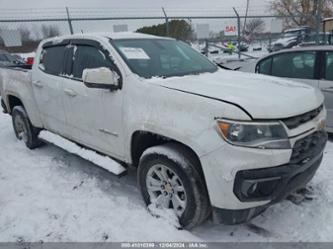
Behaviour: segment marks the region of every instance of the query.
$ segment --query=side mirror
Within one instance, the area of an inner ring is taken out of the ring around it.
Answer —
[[[92,88],[97,88],[114,90],[118,89],[120,77],[117,72],[113,71],[108,68],[104,67],[100,67],[102,68],[84,69],[82,77],[84,83],[87,87]]]

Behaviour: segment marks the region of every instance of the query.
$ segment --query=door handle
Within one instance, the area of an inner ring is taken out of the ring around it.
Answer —
[[[38,80],[36,81],[34,81],[32,82],[34,86],[36,86],[38,88],[43,88],[43,84]]]
[[[77,94],[74,90],[70,89],[64,89],[65,94],[71,97],[73,97],[77,96]]]

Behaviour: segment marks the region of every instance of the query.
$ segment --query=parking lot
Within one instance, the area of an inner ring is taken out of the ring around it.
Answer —
[[[119,178],[96,166],[82,159],[68,153],[52,145],[47,145],[33,151],[28,150],[24,145],[16,139],[12,129],[10,116],[1,114],[0,121],[0,241],[181,241],[291,241],[295,242],[304,241],[332,241],[333,217],[333,173],[332,169],[333,145],[330,141],[326,148],[324,161],[314,179],[311,181],[307,198],[298,204],[287,200],[270,208],[248,224],[232,226],[216,225],[209,221],[197,228],[191,231],[178,230],[173,226],[174,222],[167,212],[162,218],[153,217],[146,209],[139,192],[136,187],[136,173],[132,169],[127,176]]]

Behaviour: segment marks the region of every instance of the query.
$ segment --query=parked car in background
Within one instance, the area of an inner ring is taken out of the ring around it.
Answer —
[[[26,64],[23,58],[18,55],[12,54],[9,53],[9,52],[2,50],[0,50],[0,67],[24,67]]]
[[[273,204],[283,199],[291,193],[305,186],[313,177],[321,162],[327,137],[324,127],[326,113],[323,103],[324,97],[319,90],[309,86],[266,76],[223,70],[185,43],[170,38],[153,36],[135,33],[80,34],[45,40],[39,45],[32,70],[0,69],[0,79],[3,83],[2,97],[7,111],[12,117],[15,134],[32,150],[40,145],[39,134],[41,130],[46,130],[104,154],[122,162],[124,171],[114,173],[119,174],[126,171],[126,165],[137,167],[138,184],[145,203],[155,205],[159,208],[171,209],[185,228],[192,228],[207,219],[211,214],[217,222],[231,224],[246,222]]]
[[[307,27],[300,27],[302,28],[297,28],[285,30],[282,35],[282,37],[272,43],[270,48],[269,49],[270,52],[275,52],[284,49],[291,48],[299,44],[305,40],[310,34],[311,32],[311,28]]]
[[[287,78],[302,82],[321,89],[325,97],[325,104],[328,116],[327,119],[327,130],[332,133],[333,131],[333,46],[317,46],[313,47],[303,47],[280,51],[261,58],[257,63],[255,69],[256,73],[264,74],[274,76]],[[306,98],[298,101],[307,102]]]
[[[325,33],[321,32],[319,35],[319,45],[332,45],[333,40],[332,39],[332,33]],[[317,45],[317,34],[313,33],[304,39],[305,40],[298,45],[300,46],[313,46]]]

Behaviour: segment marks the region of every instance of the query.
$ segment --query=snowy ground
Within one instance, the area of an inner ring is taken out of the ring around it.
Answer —
[[[324,161],[318,173],[310,185],[313,189],[314,199],[296,205],[289,201],[285,201],[270,208],[260,216],[247,225],[229,226],[215,225],[208,221],[200,227],[190,232],[175,229],[166,219],[152,217],[147,211],[136,187],[135,171],[131,171],[128,176],[118,178],[98,167],[84,160],[70,154],[52,145],[47,145],[31,152],[20,142],[16,140],[11,127],[11,118],[0,113],[0,241],[179,241],[295,241],[333,241],[333,171],[332,167],[333,151],[333,143],[329,143],[326,150]]]

